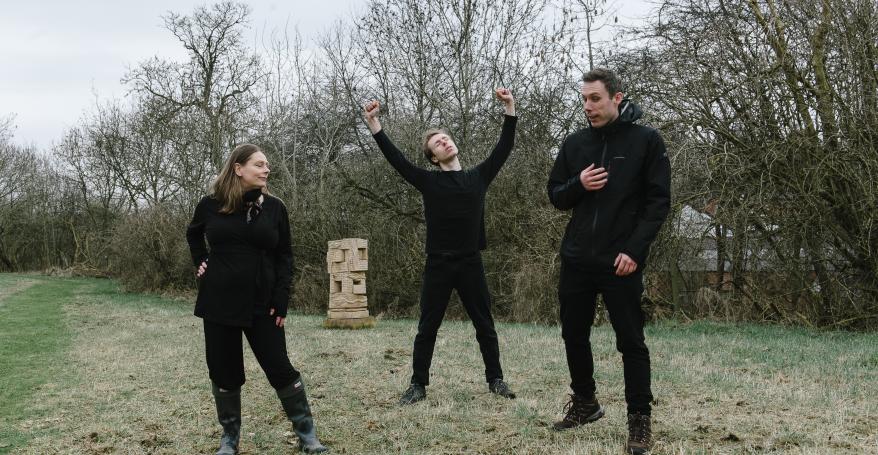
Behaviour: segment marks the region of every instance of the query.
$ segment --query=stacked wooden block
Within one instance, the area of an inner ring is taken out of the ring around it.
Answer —
[[[369,325],[374,324],[374,319],[369,316],[366,291],[366,272],[368,268],[368,243],[366,239],[351,238],[329,241],[327,253],[327,269],[330,276],[329,285],[329,301],[326,326],[344,326],[351,327],[364,324]]]

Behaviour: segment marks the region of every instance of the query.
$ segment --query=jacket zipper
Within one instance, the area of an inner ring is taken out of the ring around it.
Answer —
[[[594,238],[598,221],[599,207],[597,203],[599,195],[599,192],[596,192],[594,197],[595,205],[594,212],[594,216],[592,224],[591,235],[592,239],[591,244],[591,251],[592,257],[596,255]],[[606,137],[604,137],[603,146],[600,163],[600,167],[604,167],[604,163],[606,155],[607,147],[607,142]]]

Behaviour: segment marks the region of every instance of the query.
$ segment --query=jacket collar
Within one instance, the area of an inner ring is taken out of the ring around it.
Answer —
[[[619,106],[619,114],[615,120],[608,124],[599,128],[591,127],[590,122],[589,125],[595,134],[602,136],[610,136],[630,125],[641,118],[643,113],[640,107],[628,98],[624,98]]]

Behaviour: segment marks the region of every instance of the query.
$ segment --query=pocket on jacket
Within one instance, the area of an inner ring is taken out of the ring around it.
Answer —
[[[626,161],[626,156],[617,156],[611,158],[607,166],[607,170],[608,174],[613,175],[611,174],[615,169],[617,172],[622,170]]]

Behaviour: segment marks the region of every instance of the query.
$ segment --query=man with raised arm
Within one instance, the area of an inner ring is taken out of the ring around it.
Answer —
[[[409,387],[401,397],[400,404],[410,404],[425,399],[436,336],[446,310],[452,290],[457,290],[461,301],[475,328],[476,336],[485,366],[485,376],[490,392],[508,398],[516,398],[504,380],[499,357],[499,346],[491,311],[491,296],[488,289],[480,251],[486,248],[484,225],[484,205],[487,190],[513,149],[516,121],[514,99],[510,89],[495,89],[495,96],[504,104],[505,114],[500,138],[487,159],[472,169],[463,170],[458,159],[458,148],[447,131],[439,129],[429,129],[423,134],[422,149],[425,158],[439,170],[426,170],[409,162],[384,132],[378,118],[380,104],[374,100],[363,106],[367,124],[383,155],[399,174],[422,194],[426,226],[426,258],[420,300],[420,318],[413,348],[413,373]]]

